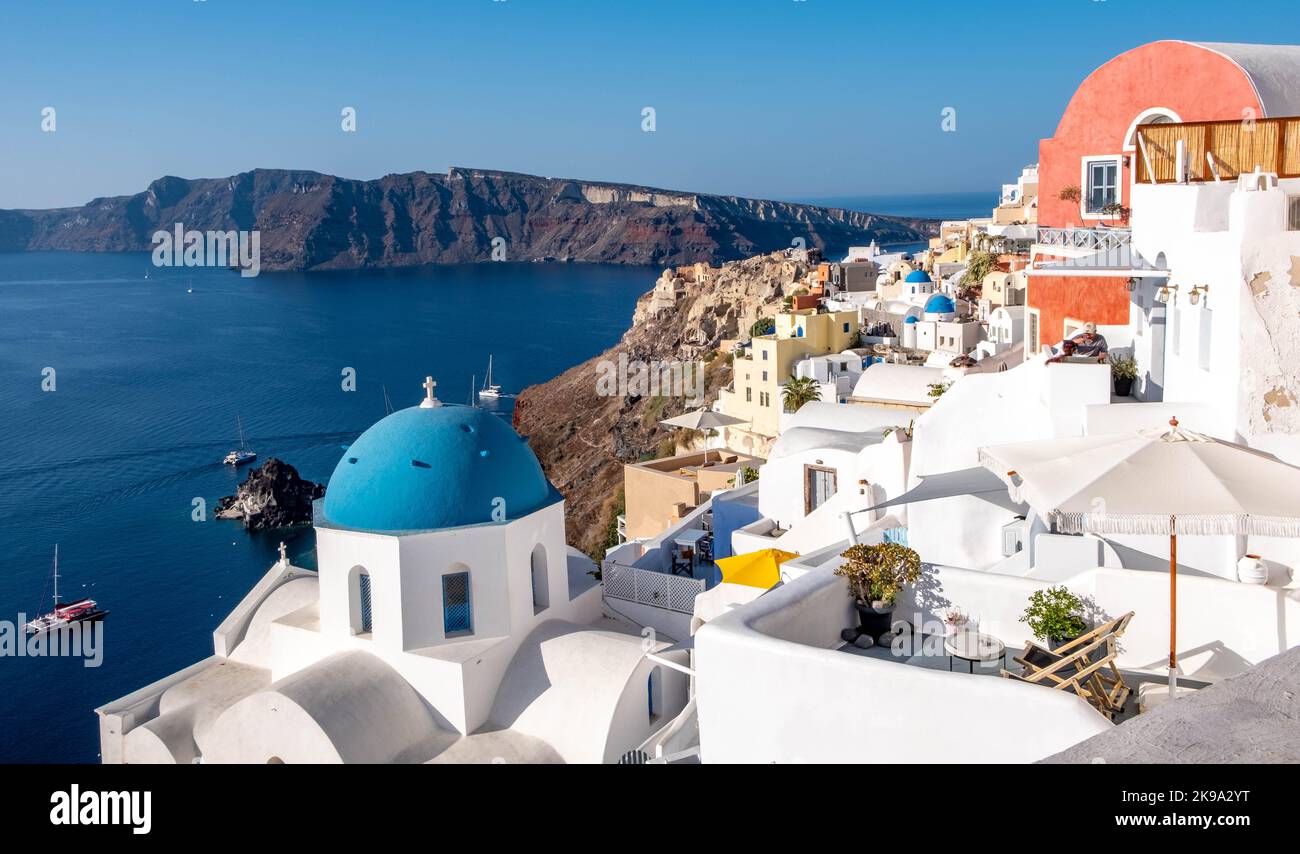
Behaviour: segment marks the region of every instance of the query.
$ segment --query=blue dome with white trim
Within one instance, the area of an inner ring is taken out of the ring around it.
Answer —
[[[375,423],[350,445],[331,476],[322,506],[325,523],[341,527],[378,531],[406,531],[438,529],[491,522],[497,518],[514,519],[529,514],[557,498],[527,442],[504,421],[482,409],[467,406],[439,405],[402,409]]]
[[[935,314],[956,313],[956,307],[951,298],[944,294],[940,293],[936,293],[929,298],[926,303],[924,309],[924,313],[929,314]]]
[[[928,273],[923,270],[918,269],[908,274],[904,281],[908,283],[931,283],[932,280]]]
[[[907,324],[914,324],[918,322],[917,317],[910,315],[905,318],[904,323]]]

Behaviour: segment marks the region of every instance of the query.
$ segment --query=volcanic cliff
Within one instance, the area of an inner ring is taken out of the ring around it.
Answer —
[[[669,306],[649,291],[639,299],[630,328],[613,348],[545,383],[525,389],[517,399],[514,414],[515,428],[529,439],[551,481],[565,497],[568,541],[591,555],[602,554],[608,528],[619,500],[623,465],[673,450],[674,434],[657,423],[699,405],[679,397],[656,395],[606,395],[601,389],[602,363],[617,364],[621,355],[631,362],[705,361],[706,406],[731,382],[731,357],[717,350],[723,340],[747,339],[756,320],[773,316],[789,293],[796,289],[807,268],[777,252],[726,264],[701,281],[689,282]]]
[[[867,242],[915,242],[929,237],[937,223],[790,203],[670,191],[630,185],[542,177],[454,167],[446,175],[424,172],[389,175],[377,180],[352,180],[313,172],[259,169],[226,178],[194,179],[162,177],[134,196],[99,198],[77,208],[0,211],[0,251],[147,251],[154,233],[182,224],[187,231],[260,231],[262,270],[292,271],[392,267],[493,260],[523,261],[552,260],[645,264],[718,263],[789,246],[799,238],[809,247],[836,248]]]

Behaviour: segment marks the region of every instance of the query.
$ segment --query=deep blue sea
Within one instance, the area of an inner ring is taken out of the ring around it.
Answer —
[[[79,659],[0,657],[0,762],[95,762],[98,758],[96,707],[213,653],[211,632],[275,559],[281,533],[248,534],[237,521],[212,521],[214,504],[248,474],[222,466],[221,457],[237,443],[237,414],[260,461],[280,456],[310,479],[326,482],[347,443],[385,414],[384,389],[397,409],[419,402],[425,374],[435,375],[442,400],[467,402],[473,373],[481,379],[491,352],[496,380],[509,393],[548,379],[614,344],[628,326],[636,298],[651,287],[658,270],[600,265],[466,265],[391,272],[238,275],[224,270],[154,269],[147,254],[0,254],[0,427],[6,446],[0,458],[0,621],[36,612],[58,543],[65,601],[92,594],[105,609],[103,666],[85,669]],[[308,527],[286,538],[293,561],[314,568],[314,536]],[[191,521],[195,497],[206,499],[209,522]],[[355,368],[357,391],[343,392],[341,371]],[[55,391],[42,391],[42,370],[55,368]],[[503,399],[498,408],[508,419],[511,402]]]

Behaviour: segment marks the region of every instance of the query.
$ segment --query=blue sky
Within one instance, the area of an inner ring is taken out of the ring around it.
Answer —
[[[0,208],[74,205],[94,197],[138,192],[159,175],[222,176],[257,167],[301,168],[360,178],[461,165],[774,198],[993,190],[1037,157],[1037,139],[1050,134],[1074,86],[1100,63],[1132,46],[1157,39],[1300,42],[1294,0],[1052,0],[989,2],[838,0],[337,0],[5,0],[0,6]],[[941,110],[957,109],[957,132],[941,132]],[[41,132],[41,109],[56,108],[57,131]],[[340,110],[357,111],[357,132],[340,130]],[[656,109],[656,132],[642,132],[642,108]]]

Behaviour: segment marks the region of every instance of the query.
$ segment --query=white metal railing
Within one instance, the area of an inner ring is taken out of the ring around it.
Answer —
[[[1130,230],[1119,228],[1064,228],[1039,226],[1037,242],[1041,245],[1066,247],[1093,250],[1111,250],[1130,246],[1132,234]]]
[[[608,598],[624,600],[685,614],[693,614],[695,597],[704,590],[705,580],[698,579],[624,565],[608,560],[602,565],[602,576],[604,595]]]
[[[617,524],[617,532],[620,537],[626,539],[627,533],[627,522],[625,514],[620,514],[616,516]]]

